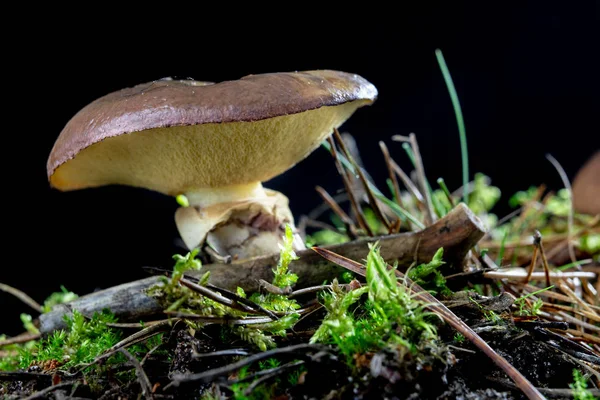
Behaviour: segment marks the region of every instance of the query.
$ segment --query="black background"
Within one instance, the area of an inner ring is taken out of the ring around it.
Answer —
[[[3,46],[2,126],[3,251],[0,280],[24,290],[40,301],[62,284],[80,294],[143,276],[143,265],[171,266],[171,254],[178,252],[173,214],[177,206],[172,198],[137,189],[114,187],[63,193],[48,188],[45,163],[56,138],[67,121],[86,104],[113,90],[168,76],[214,81],[233,79],[253,73],[329,68],[361,74],[379,88],[379,100],[371,107],[360,109],[343,128],[356,136],[366,167],[382,187],[385,170],[376,142],[386,140],[395,158],[408,169],[408,163],[400,146],[389,141],[390,135],[416,132],[429,179],[443,176],[452,188],[459,186],[461,177],[459,142],[453,109],[433,52],[437,47],[443,50],[463,107],[467,131],[471,172],[485,172],[504,193],[499,213],[507,212],[506,201],[512,192],[542,183],[556,190],[562,186],[557,174],[543,156],[548,152],[558,159],[572,179],[579,166],[599,147],[598,98],[598,9],[595,1],[552,2],[519,2],[514,6],[456,2],[375,9],[347,4],[328,13],[320,6],[281,4],[272,17],[253,7],[243,11],[232,4],[220,11],[197,8],[144,8],[124,17],[122,8],[99,7],[71,15],[78,10],[26,10],[17,19],[16,27],[6,32]],[[320,202],[313,188],[317,183],[333,191],[341,186],[328,155],[321,148],[296,167],[265,185],[288,194],[295,215],[307,212]],[[0,330],[14,335],[21,330],[17,313],[31,310],[2,292]]]

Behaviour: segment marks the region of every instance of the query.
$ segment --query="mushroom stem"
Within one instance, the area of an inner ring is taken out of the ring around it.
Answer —
[[[219,203],[228,203],[242,200],[262,198],[263,199],[267,197],[265,190],[260,182],[253,182],[253,183],[212,188],[197,188],[186,191],[185,195],[187,198],[191,206],[204,208]]]
[[[289,224],[295,230],[293,217],[288,205],[288,199],[281,193],[263,188],[260,183],[221,188],[211,192],[205,189],[186,193],[191,206],[179,208],[175,216],[177,227],[184,242],[189,249],[208,245],[219,258],[211,257],[216,262],[223,257],[230,256],[234,259],[242,259],[278,253],[284,232],[285,225]],[[294,250],[301,250],[306,248],[297,234],[294,241]]]

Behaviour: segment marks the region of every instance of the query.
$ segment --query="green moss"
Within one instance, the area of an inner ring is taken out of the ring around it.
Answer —
[[[62,284],[60,287],[61,291],[52,293],[44,302],[42,309],[44,313],[48,312],[56,305],[66,303],[74,300],[78,298],[78,295],[72,292],[67,290]]]
[[[420,285],[424,288],[436,294],[440,293],[444,295],[449,295],[452,293],[446,285],[446,281],[443,275],[439,270],[441,266],[445,264],[443,260],[443,248],[439,248],[436,252],[430,262],[421,264],[415,267],[409,269],[407,273],[408,277],[416,283]]]
[[[573,369],[573,376],[574,382],[568,386],[574,391],[573,396],[574,400],[594,400],[595,398],[591,392],[587,388],[587,383],[584,376],[577,369]]]
[[[322,302],[328,313],[323,322],[311,339],[311,343],[320,342],[336,344],[351,364],[356,355],[371,351],[376,351],[387,346],[404,349],[404,351],[415,353],[427,343],[431,343],[437,339],[437,330],[431,319],[431,313],[426,312],[422,303],[414,299],[403,285],[399,285],[394,270],[388,270],[387,265],[379,253],[378,246],[371,246],[367,259],[366,272],[367,286],[345,293],[340,286],[334,284],[330,292],[323,296]],[[363,313],[356,317],[353,305],[361,300],[362,294],[368,294],[368,298],[363,304]]]

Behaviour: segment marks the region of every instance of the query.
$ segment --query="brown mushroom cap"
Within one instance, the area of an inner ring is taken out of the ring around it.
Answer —
[[[122,184],[146,188],[173,195],[195,188],[209,188],[265,181],[283,172],[307,156],[334,128],[340,125],[359,107],[373,102],[377,95],[377,88],[359,76],[338,71],[322,70],[316,71],[251,75],[238,80],[214,84],[192,81],[162,80],[140,85],[106,95],[85,107],[68,122],[54,145],[47,164],[48,175],[51,185],[61,190],[71,190],[113,184]]]
[[[574,207],[576,211],[593,215],[600,214],[600,151],[597,151],[585,164],[579,171],[576,176],[573,185],[573,195]]]

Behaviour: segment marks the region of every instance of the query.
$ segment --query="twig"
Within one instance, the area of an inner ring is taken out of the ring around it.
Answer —
[[[540,232],[536,230],[535,233],[535,238],[534,242],[535,246],[539,248],[539,250],[542,260],[542,262],[545,274],[546,282],[546,287],[547,287],[551,286],[549,274],[550,273],[550,269],[548,263],[543,245],[543,243],[542,236]]]
[[[127,323],[106,323],[106,326],[119,329],[141,329],[158,324],[167,322],[168,320],[164,320],[147,321],[143,322]]]
[[[573,336],[581,338],[588,342],[592,342],[598,344],[600,344],[600,337],[586,333],[573,329],[568,329],[566,332],[569,334],[573,335]]]
[[[64,382],[54,385],[47,387],[44,389],[36,392],[22,399],[23,400],[31,400],[38,399],[43,398],[41,399],[47,398],[46,396],[50,393],[56,390],[75,385],[79,383],[80,382],[74,381],[70,381],[72,382]]]
[[[0,283],[0,290],[10,294],[17,298],[30,307],[39,313],[43,312],[42,306],[24,292],[20,290],[3,283]]]
[[[153,399],[152,392],[152,387],[148,377],[140,363],[130,352],[123,348],[120,348],[119,351],[127,358],[129,362],[135,369],[137,378],[142,390],[142,394],[145,398],[149,400]]]
[[[361,208],[360,204],[354,196],[348,173],[344,168],[341,163],[338,157],[335,143],[331,136],[327,140],[331,147],[331,152],[333,156],[335,164],[340,175],[341,176],[353,210],[356,216],[359,225],[368,236],[374,236],[368,225],[365,218]]]
[[[297,290],[288,295],[288,298],[291,298],[311,293],[318,292],[323,290],[330,289],[334,286],[332,285],[321,285],[317,286],[313,286]],[[350,289],[352,285],[348,284],[338,284],[338,287],[340,287],[346,290]]]
[[[41,336],[41,334],[35,334],[27,332],[26,332],[17,336],[10,338],[5,339],[0,341],[0,347],[7,346],[7,345],[25,343],[30,341],[39,339]]]
[[[392,185],[393,190],[396,201],[400,207],[404,208],[400,191],[396,175],[392,166],[391,161],[392,161],[388,149],[386,145],[383,141],[380,141],[379,144],[381,150],[384,156],[385,163],[388,170],[389,178]],[[410,231],[411,229],[411,225],[409,220],[407,218],[407,224]]]
[[[552,397],[558,397],[560,398],[567,397],[571,398],[575,395],[576,391],[572,389],[547,388],[541,387],[535,388],[541,393],[547,396]],[[511,382],[506,380],[490,376],[485,377],[491,381],[499,383],[509,388],[514,389],[518,388]],[[600,396],[600,390],[596,389],[586,389],[594,396]]]
[[[596,314],[588,312],[589,311],[582,310],[569,306],[544,302],[542,305],[542,309],[546,309],[559,310],[570,312],[590,319],[596,322],[600,322],[600,317]]]
[[[145,340],[149,338],[158,334],[166,328],[170,326],[173,321],[165,320],[165,321],[151,326],[141,330],[135,333],[120,341],[107,350],[102,354],[95,359],[92,363],[84,365],[86,367],[109,357],[121,349],[132,345]]]
[[[566,295],[572,299],[578,304],[586,310],[591,313],[596,315],[596,312],[584,301],[573,292],[564,282],[560,281],[558,283],[558,288]]]
[[[496,270],[492,270],[482,273],[485,278],[498,280],[499,279],[506,279],[518,281],[522,283],[523,279],[527,277],[528,272],[522,268],[518,267],[512,268],[504,268]],[[548,275],[551,281],[558,281],[563,279],[576,277],[592,279],[596,277],[596,274],[592,272],[571,272],[552,271]],[[544,279],[546,276],[545,272],[534,272],[530,274],[530,279],[537,280]]]
[[[542,239],[535,235],[533,237],[533,243],[534,247],[533,249],[533,253],[528,271],[524,281],[525,285],[526,284],[530,282],[531,276],[536,264],[539,250],[539,248],[536,244],[537,239]],[[536,231],[538,234],[540,233]]]
[[[557,160],[550,154],[546,154],[546,157],[548,160],[554,167],[557,171],[565,187],[569,194],[570,203],[571,205],[569,209],[568,220],[568,227],[567,225],[568,233],[568,249],[571,260],[572,263],[577,263],[577,261],[574,250],[574,247],[571,241],[573,234],[573,217],[574,213],[573,198],[573,193],[571,185],[567,175],[565,171]]]
[[[171,383],[165,387],[165,390],[171,386],[176,387],[185,382],[209,382],[218,377],[227,375],[247,365],[283,354],[295,354],[302,355],[306,352],[322,350],[325,346],[310,344],[300,344],[276,349],[255,354],[234,363],[219,368],[215,368],[204,372],[193,374],[177,374],[173,375]]]
[[[557,333],[540,328],[536,328],[532,331],[542,338],[547,339],[545,343],[574,357],[600,366],[600,357],[594,354],[584,346],[583,346],[578,343],[565,338]]]
[[[406,210],[397,205],[396,203],[386,197],[376,186],[369,182],[368,183],[370,188],[378,199],[382,202],[387,206],[398,216],[402,216],[409,219],[418,229],[424,229],[425,225],[414,216]],[[338,158],[341,164],[353,174],[356,175],[355,169],[353,164],[349,161],[342,155],[338,154]],[[328,151],[332,152],[332,148],[330,142],[323,142],[322,144]]]
[[[52,376],[48,374],[44,373],[38,373],[22,371],[0,371],[0,381],[25,381],[34,380],[42,384],[49,385],[52,383]]]
[[[409,137],[412,148],[415,161],[415,166],[419,180],[421,184],[421,188],[425,201],[426,208],[427,212],[426,214],[428,217],[426,221],[426,226],[436,221],[436,215],[433,206],[430,192],[425,174],[424,167],[420,153],[419,146],[414,133],[410,133]]]
[[[407,277],[399,271],[395,270],[396,275],[398,278],[398,284],[404,284],[413,294],[417,298],[424,302],[425,306],[445,320],[450,325],[461,333],[477,347],[490,357],[494,363],[504,371],[516,384],[523,393],[530,399],[543,399],[543,397],[531,383],[516,369],[494,350],[462,320],[446,307],[437,299]],[[313,247],[313,250],[331,262],[335,263],[353,272],[362,276],[366,275],[366,267],[359,263],[336,254],[326,249]]]
[[[147,352],[144,356],[140,362],[140,365],[144,365],[151,355],[163,345],[163,343],[159,343]]]
[[[363,186],[370,204],[373,210],[378,218],[385,226],[389,232],[391,226],[389,222],[385,216],[382,212],[376,199],[372,191],[371,190],[366,177],[362,169],[355,160],[350,154],[338,130],[334,127],[334,136],[347,159],[352,163],[359,178]]]
[[[190,313],[186,313],[174,311],[167,311],[166,314],[175,318],[185,319],[197,321],[204,323],[211,324],[243,325],[248,325],[269,323],[274,321],[271,317],[241,317],[237,318],[229,317],[207,316],[196,314]]]
[[[354,222],[338,204],[329,194],[326,190],[319,186],[314,187],[318,193],[322,198],[323,200],[331,209],[342,221],[346,226],[347,232],[351,238],[357,238],[357,229]]]
[[[283,373],[288,370],[299,366],[305,364],[305,361],[300,360],[294,362],[288,363],[278,367],[263,371],[260,371],[262,376],[255,380],[245,389],[244,394],[247,396],[251,394],[255,388],[268,380],[273,378]],[[258,373],[253,375],[255,379]]]
[[[244,349],[227,349],[229,350],[224,350],[207,353],[199,353],[195,350],[192,354],[192,359],[198,359],[211,357],[232,356],[245,356],[249,355],[248,351]]]
[[[394,172],[398,175],[409,192],[413,193],[412,194],[419,203],[424,204],[424,200],[423,196],[412,180],[410,178],[394,160],[392,159],[390,163]]]

